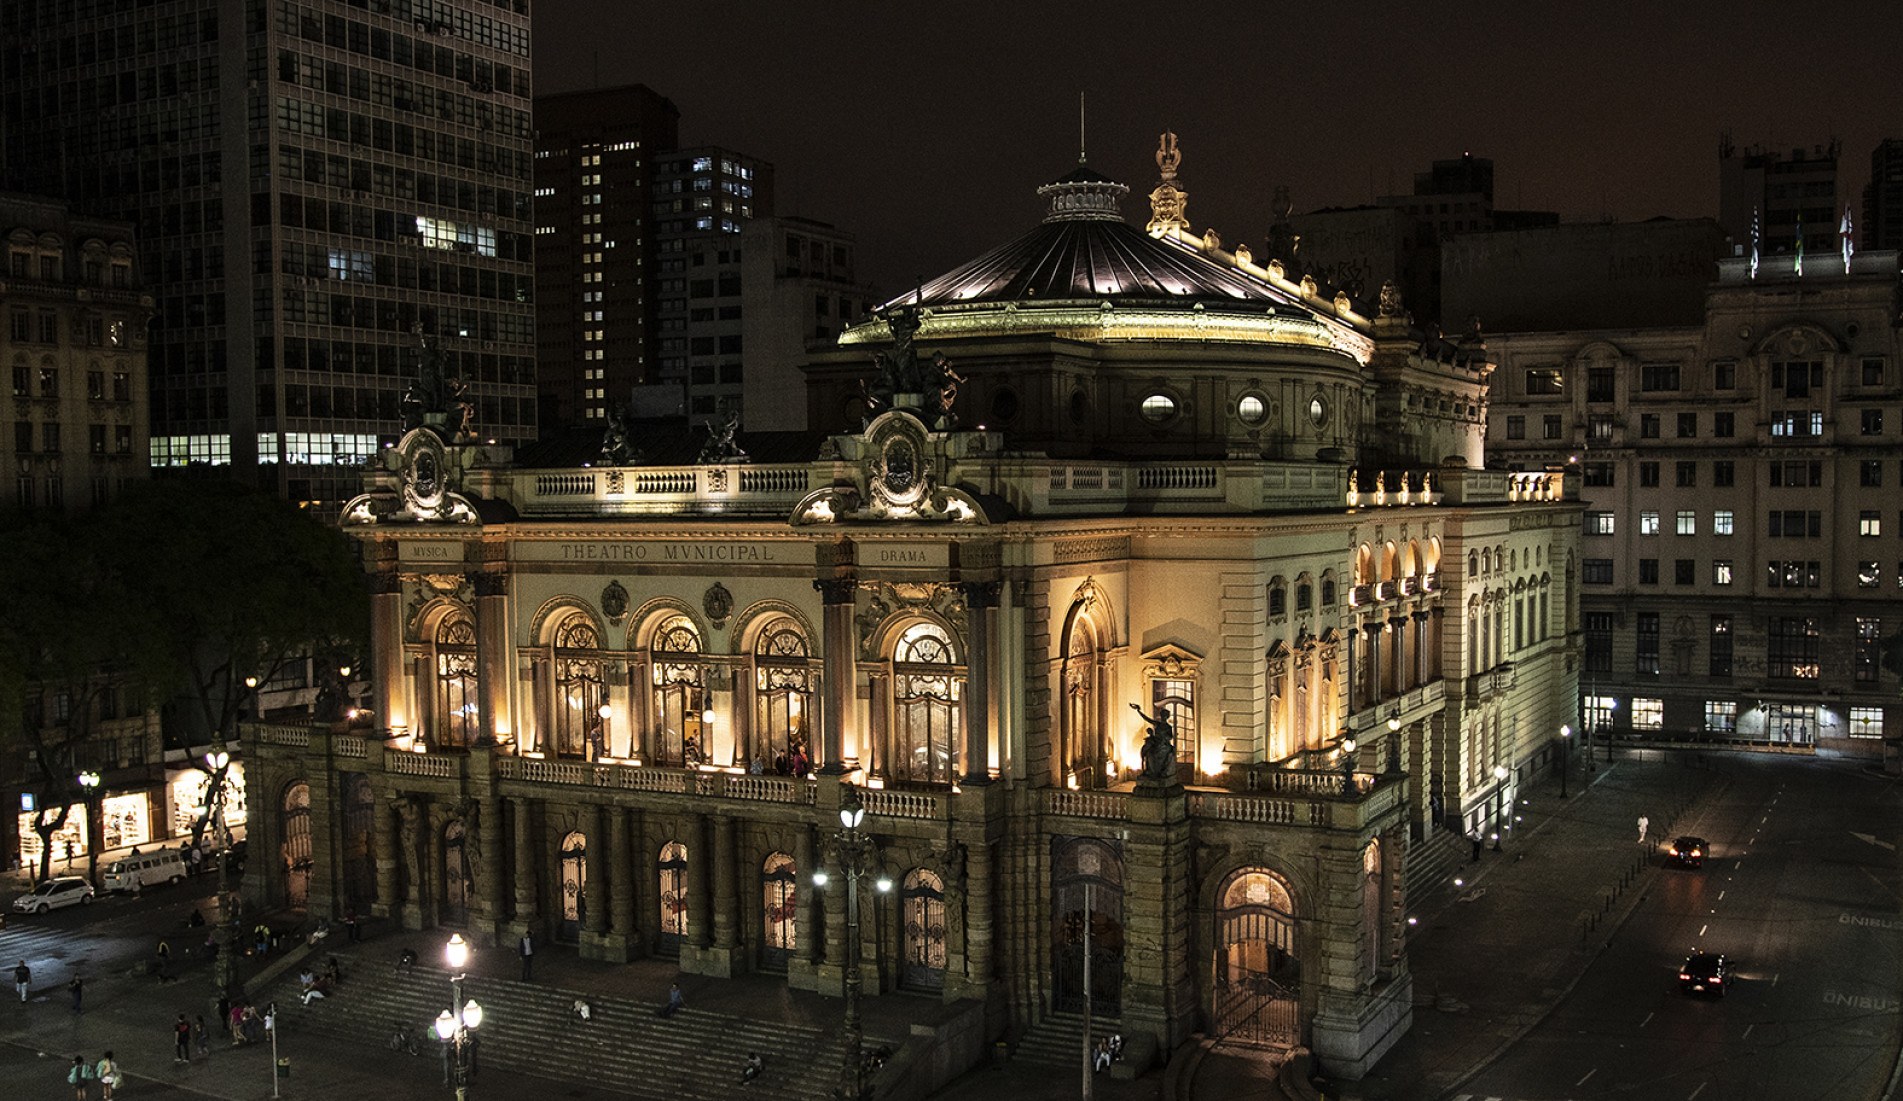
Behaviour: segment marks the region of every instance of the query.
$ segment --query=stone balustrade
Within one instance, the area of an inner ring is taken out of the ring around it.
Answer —
[[[1105,819],[1122,819],[1127,817],[1128,793],[1113,791],[1078,791],[1056,788],[1044,790],[1043,809],[1046,814]]]

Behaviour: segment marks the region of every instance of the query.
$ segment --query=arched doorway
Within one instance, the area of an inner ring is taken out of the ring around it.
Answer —
[[[687,930],[689,911],[687,872],[688,849],[680,842],[668,842],[661,850],[658,865],[659,932],[658,947],[662,954],[677,955]]]
[[[935,991],[942,990],[946,965],[946,936],[943,882],[937,874],[925,869],[915,869],[906,876],[901,889],[901,899],[904,941],[901,985],[909,989]]]
[[[1093,838],[1058,838],[1053,839],[1052,884],[1052,940],[1054,1008],[1067,1012],[1082,1012],[1084,1005],[1086,967],[1090,977],[1090,1005],[1093,1013],[1114,1016],[1120,1014],[1124,938],[1122,920],[1123,868],[1118,844]],[[1090,939],[1088,958],[1085,952],[1086,921]]]
[[[307,782],[299,780],[288,786],[284,795],[280,825],[282,867],[284,872],[286,906],[296,909],[304,909],[308,903],[311,872],[313,868],[310,811],[310,790]]]
[[[762,906],[763,932],[761,962],[763,968],[782,972],[797,944],[797,898],[796,887],[797,871],[793,858],[784,852],[774,852],[767,857],[762,867]]]
[[[370,905],[376,900],[374,850],[375,797],[369,778],[361,773],[344,773],[342,782],[344,811],[343,824],[342,886],[346,905],[366,915]]]
[[[470,875],[466,852],[466,826],[462,819],[454,819],[445,826],[443,837],[443,910],[439,919],[441,923],[456,926],[466,925],[470,887]]]
[[[586,838],[582,832],[574,831],[567,834],[562,841],[560,859],[562,913],[558,931],[559,939],[571,942],[577,941],[585,910],[586,867],[585,862]]]
[[[1259,1046],[1292,1047],[1300,1042],[1299,964],[1294,952],[1296,927],[1290,892],[1282,878],[1261,868],[1239,869],[1225,881],[1218,898],[1213,1020],[1213,1034],[1220,1039]]]

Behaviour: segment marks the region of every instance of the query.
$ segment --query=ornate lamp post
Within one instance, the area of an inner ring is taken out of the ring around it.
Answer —
[[[861,993],[859,879],[872,873],[876,846],[860,829],[866,812],[856,786],[845,782],[838,812],[841,828],[835,836],[835,849],[841,873],[846,879],[847,892],[844,984],[845,1006],[844,1025],[848,1043],[840,1084],[833,1093],[838,1101],[868,1101],[873,1088],[865,1072],[862,1028],[859,1003]],[[891,891],[892,881],[881,873],[874,882],[881,894]],[[814,886],[825,887],[829,877],[822,869],[813,873]]]
[[[1391,710],[1386,720],[1386,725],[1389,732],[1387,747],[1387,761],[1386,770],[1389,775],[1399,775],[1403,773],[1400,733],[1403,724],[1400,711],[1398,707]]]
[[[1511,813],[1512,801],[1506,797],[1505,785],[1509,772],[1503,764],[1496,764],[1491,771],[1496,781],[1500,786],[1499,791],[1502,797],[1502,820],[1497,823],[1492,835],[1492,849],[1497,852],[1501,850],[1501,830],[1509,828],[1504,817]]]
[[[1568,774],[1569,748],[1572,729],[1569,724],[1562,724],[1560,731],[1561,765],[1561,784],[1560,798],[1568,798]]]
[[[216,993],[223,995],[231,990],[235,982],[238,906],[229,882],[229,866],[232,842],[225,815],[227,769],[230,762],[229,754],[221,749],[205,754],[204,760],[209,770],[211,809],[211,823],[217,842],[219,916],[214,935],[217,948],[213,972]],[[246,678],[249,684],[256,678]]]
[[[97,881],[98,854],[102,839],[99,827],[101,816],[98,812],[100,788],[103,780],[97,771],[86,770],[79,773],[75,779],[81,790],[87,817],[86,828],[88,835],[89,881]]]
[[[470,945],[457,933],[453,933],[445,948],[445,957],[451,971],[452,996],[450,1008],[441,1012],[434,1022],[434,1030],[445,1046],[445,1084],[453,1088],[458,1101],[464,1101],[473,1072],[473,1032],[478,1029],[483,1017],[483,1010],[476,1001],[463,998],[463,984],[466,977],[465,968],[470,956]]]
[[[1357,793],[1354,776],[1358,744],[1352,734],[1344,732],[1341,742],[1341,762],[1343,794],[1351,796]]]

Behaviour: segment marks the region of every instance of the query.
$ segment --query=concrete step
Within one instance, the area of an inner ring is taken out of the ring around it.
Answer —
[[[471,978],[464,983],[464,995],[484,1006],[484,1020],[478,1035],[482,1059],[506,1061],[514,1070],[561,1081],[593,1083],[640,1098],[721,1101],[734,1095],[747,1052],[758,1051],[766,1057],[766,1072],[746,1089],[747,1096],[788,1101],[829,1096],[844,1056],[844,1041],[828,1031],[687,1008],[664,1020],[656,1015],[659,1004],[493,979]],[[301,1004],[294,975],[274,990],[287,1032],[302,1030],[354,1043],[385,1045],[398,1019],[410,1023],[424,1058],[440,1058],[431,1023],[451,1000],[450,976],[440,969],[420,967],[405,975],[382,963],[339,955],[347,976],[335,996]],[[581,1022],[571,1007],[578,996],[590,1002],[592,1020]]]
[[[1084,1019],[1081,1014],[1052,1012],[1019,1039],[1013,1059],[1055,1067],[1079,1068],[1082,1062]],[[1121,1031],[1119,1019],[1092,1016],[1090,1028],[1093,1038]]]

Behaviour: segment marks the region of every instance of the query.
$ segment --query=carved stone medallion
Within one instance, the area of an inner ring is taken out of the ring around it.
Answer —
[[[703,609],[714,630],[723,630],[734,608],[732,594],[720,582],[715,582],[703,594]]]

